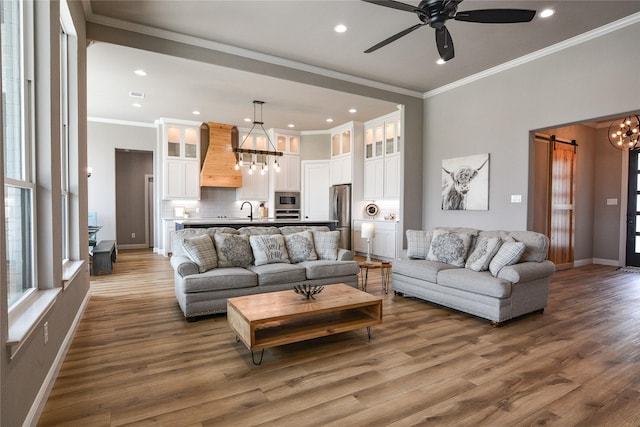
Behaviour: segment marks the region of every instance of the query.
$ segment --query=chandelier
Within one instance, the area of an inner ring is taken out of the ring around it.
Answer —
[[[613,121],[609,127],[609,142],[616,148],[622,150],[628,149],[631,150],[640,148],[640,117],[637,115],[630,115],[621,120],[619,119]]]
[[[236,157],[235,170],[239,170],[243,166],[245,154],[250,155],[252,160],[248,173],[252,174],[257,168],[256,162],[258,159],[263,160],[261,170],[261,174],[265,174],[268,170],[268,164],[270,155],[274,158],[273,164],[276,172],[280,172],[280,164],[279,157],[283,155],[283,152],[277,151],[268,134],[264,128],[262,118],[262,107],[265,103],[264,101],[254,100],[254,116],[253,125],[249,132],[242,141],[239,147],[234,147],[233,151]],[[260,150],[247,148],[243,148],[244,143],[247,141],[256,127],[258,124],[267,138],[268,144],[267,148],[273,148],[273,150]],[[258,105],[260,108],[260,120],[257,120],[256,111]]]

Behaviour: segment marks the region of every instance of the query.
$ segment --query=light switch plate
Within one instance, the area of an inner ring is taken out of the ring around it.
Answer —
[[[607,200],[607,205],[617,205],[618,203],[618,199],[616,198],[610,198],[608,199]]]
[[[522,196],[520,195],[511,195],[511,203],[521,203],[522,201]]]

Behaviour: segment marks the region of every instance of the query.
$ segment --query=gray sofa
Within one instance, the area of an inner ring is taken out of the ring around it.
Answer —
[[[174,269],[175,291],[178,304],[187,319],[205,315],[226,312],[227,308],[227,298],[252,294],[292,289],[296,284],[324,285],[342,283],[357,287],[359,267],[351,252],[337,247],[337,231],[331,231],[326,227],[289,226],[285,227],[245,227],[238,229],[219,227],[203,229],[184,229],[172,233],[172,244],[173,252],[170,263]],[[234,245],[224,243],[231,241]]]
[[[528,231],[484,231],[468,228],[438,228],[430,231],[407,230],[408,248],[393,265],[392,282],[394,291],[405,296],[415,297],[490,320],[493,326],[498,326],[505,321],[532,312],[542,312],[547,305],[550,279],[555,270],[555,265],[546,259],[550,240],[545,235]]]

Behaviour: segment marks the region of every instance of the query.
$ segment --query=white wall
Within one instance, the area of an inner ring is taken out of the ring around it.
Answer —
[[[444,225],[469,226],[486,229],[526,229],[528,207],[529,131],[541,129],[603,117],[640,109],[640,51],[636,48],[640,37],[640,24],[636,23],[619,30],[446,92],[426,98],[424,116],[425,121],[423,227],[428,228]],[[441,211],[441,163],[443,159],[490,152],[489,211]],[[510,195],[521,194],[523,203],[510,204]]]
[[[129,149],[153,151],[154,155],[154,163],[158,162],[156,153],[157,141],[156,129],[151,123],[149,127],[88,121],[88,156],[87,164],[93,168],[93,173],[88,182],[88,212],[97,212],[98,224],[103,227],[98,234],[99,240],[116,240],[116,209],[115,186],[115,149]]]

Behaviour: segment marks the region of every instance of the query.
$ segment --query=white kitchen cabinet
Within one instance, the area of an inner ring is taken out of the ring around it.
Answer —
[[[352,172],[352,165],[353,159],[352,155],[353,147],[354,123],[352,122],[335,128],[331,130],[331,185],[352,183],[353,179]]]
[[[171,238],[172,234],[175,230],[175,220],[170,219],[168,220],[164,220],[163,236],[164,246],[164,253],[166,256],[170,256],[172,252],[172,245]]]
[[[352,183],[352,155],[347,155],[345,156],[337,157],[331,159],[331,185],[344,184]]]
[[[321,161],[302,161],[302,183],[303,189],[302,194],[303,218],[306,220],[327,220],[329,216],[330,182],[330,161],[325,160]]]
[[[400,112],[398,111],[365,123],[364,152],[364,200],[398,199],[400,195],[400,169],[401,157],[400,153],[401,147],[401,129]]]
[[[169,119],[161,119],[160,123],[162,139],[161,144],[163,167],[162,195],[164,200],[195,199],[200,199],[200,122],[173,121]]]
[[[256,163],[256,170],[251,173],[250,174],[251,164],[245,163],[241,168],[243,183],[242,187],[238,188],[236,191],[236,196],[237,200],[244,200],[267,201],[269,198],[269,173],[261,174],[261,163]]]
[[[355,251],[364,254],[367,252],[367,240],[361,237],[362,223],[373,222],[375,225],[375,237],[371,239],[371,256],[386,259],[396,259],[398,254],[397,245],[397,222],[391,221],[370,220],[362,219],[355,219],[353,222],[353,246]]]
[[[297,155],[291,155],[285,154],[280,157],[280,172],[275,171],[273,167],[274,187],[274,191],[300,191],[300,183],[301,179],[300,170],[300,157]]]

